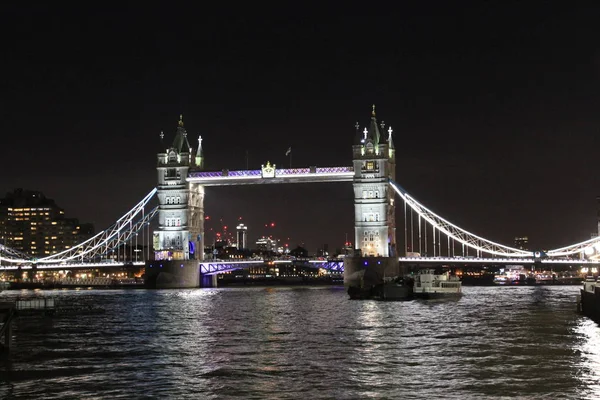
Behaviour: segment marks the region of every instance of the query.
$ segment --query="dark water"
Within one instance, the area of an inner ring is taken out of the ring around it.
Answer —
[[[103,306],[106,314],[63,316],[45,319],[20,317],[16,326],[14,351],[0,360],[0,399],[113,399],[158,398],[163,399],[240,398],[249,399],[322,398],[357,399],[367,398],[486,399],[491,398],[600,399],[600,327],[575,313],[575,299],[579,287],[565,287],[466,287],[459,301],[417,301],[398,303],[348,300],[342,288],[255,288],[166,291],[95,291],[1,292],[0,301],[25,295],[54,296],[67,303]]]

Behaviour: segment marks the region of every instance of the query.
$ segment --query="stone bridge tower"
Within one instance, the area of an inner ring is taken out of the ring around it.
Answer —
[[[204,250],[203,226],[204,222],[204,186],[187,183],[188,169],[203,167],[203,158],[200,138],[195,157],[193,150],[189,143],[182,116],[180,116],[173,144],[164,151],[157,154],[157,169],[158,175],[157,196],[159,205],[158,218],[158,228],[153,235],[154,261],[149,261],[146,266],[146,283],[152,287],[199,287],[199,261],[203,260]]]
[[[369,127],[362,130],[356,123],[356,138],[353,151],[354,178],[353,182],[355,213],[355,222],[354,255],[345,259],[344,266],[345,270],[344,279],[346,285],[361,288],[368,288],[381,282],[384,276],[396,276],[400,273],[396,246],[396,238],[394,193],[388,182],[395,179],[395,149],[390,126],[386,132],[384,122],[378,123],[374,104],[373,107]],[[382,132],[387,133],[387,138],[382,137]]]
[[[362,256],[379,257],[390,257],[396,255],[396,237],[394,203],[394,194],[389,185],[389,179],[395,180],[395,151],[393,142],[391,137],[392,129],[388,129],[389,136],[385,141],[381,136],[380,129],[385,130],[385,123],[378,124],[374,105],[369,128],[365,127],[353,148],[353,163],[355,174],[353,183],[354,191],[355,217],[355,249],[360,250]]]

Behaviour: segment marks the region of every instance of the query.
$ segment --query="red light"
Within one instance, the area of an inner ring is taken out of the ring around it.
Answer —
[[[269,225],[272,227],[276,226],[275,225],[275,223],[273,222]]]
[[[224,230],[227,230],[227,226],[224,226]]]
[[[210,216],[206,216],[205,219],[206,220],[210,220]]]

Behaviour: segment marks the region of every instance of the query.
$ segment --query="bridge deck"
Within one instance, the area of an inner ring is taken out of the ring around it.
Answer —
[[[187,181],[208,186],[242,185],[247,184],[298,183],[331,182],[352,182],[354,175],[354,171],[353,167],[309,167],[310,168],[275,169],[270,172],[264,169],[258,170],[242,170],[230,171],[226,170],[218,171],[193,171],[188,174]]]

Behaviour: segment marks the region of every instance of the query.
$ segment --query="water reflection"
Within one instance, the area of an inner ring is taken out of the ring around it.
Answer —
[[[600,328],[597,323],[583,317],[578,320],[577,324],[573,330],[577,338],[574,345],[575,354],[580,358],[575,364],[575,369],[574,374],[580,382],[581,389],[578,394],[580,398],[592,399],[596,399],[600,398]]]
[[[168,291],[103,291],[1,292],[0,300],[25,296],[54,296],[70,304],[103,306],[107,312],[99,315],[69,315],[47,319],[20,319],[15,329],[16,351],[0,359],[0,398],[184,398],[461,398],[600,398],[600,327],[574,312],[577,287],[511,287],[466,288],[461,299],[450,301],[417,301],[403,302],[349,301],[342,288],[247,288]]]

